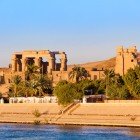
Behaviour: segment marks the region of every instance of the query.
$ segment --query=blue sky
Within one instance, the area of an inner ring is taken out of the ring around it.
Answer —
[[[140,51],[140,0],[0,0],[0,66],[6,66],[10,63],[11,55],[14,51],[31,50],[38,50],[43,49],[55,51],[59,50],[61,51],[65,51],[68,55],[69,64],[74,64],[95,61],[109,58],[115,56],[115,52],[116,46],[124,45],[125,47],[136,45]]]

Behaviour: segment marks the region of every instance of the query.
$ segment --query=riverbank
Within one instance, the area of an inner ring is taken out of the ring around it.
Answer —
[[[0,104],[0,122],[3,123],[33,123],[37,122],[42,124],[46,124],[71,125],[86,125],[105,126],[109,126],[136,127],[140,127],[140,103],[105,103],[81,104],[71,105],[68,109],[60,106],[59,105],[50,103],[51,104],[26,104],[20,103],[22,104]],[[41,115],[37,116],[34,113],[35,110]]]

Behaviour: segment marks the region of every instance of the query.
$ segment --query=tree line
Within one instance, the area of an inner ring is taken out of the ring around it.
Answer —
[[[47,75],[41,74],[39,73],[39,69],[37,66],[33,65],[28,65],[27,70],[25,73],[25,80],[22,80],[21,76],[17,75],[16,75],[12,78],[12,82],[9,89],[9,97],[29,97],[33,96],[40,97],[48,95],[53,95],[57,96],[58,100],[59,103],[65,105],[72,103],[75,100],[80,100],[82,99],[84,95],[98,95],[102,94],[105,95],[109,99],[121,100],[122,99],[140,99],[140,66],[137,66],[133,69],[129,69],[125,75],[123,76],[118,75],[120,74],[115,74],[114,70],[105,70],[104,72],[105,78],[103,79],[94,80],[90,80],[90,76],[87,70],[84,68],[78,66],[74,66],[69,74],[69,81],[63,80],[59,81],[57,85],[53,87],[52,79]]]
[[[27,71],[25,73],[25,80],[22,79],[21,76],[17,75],[13,76],[12,81],[9,88],[9,97],[32,97],[34,96],[39,97],[44,96],[48,94],[52,94],[53,89],[52,85],[52,81],[47,75],[41,74],[40,75],[39,69],[40,68],[34,65],[28,65],[27,67]]]

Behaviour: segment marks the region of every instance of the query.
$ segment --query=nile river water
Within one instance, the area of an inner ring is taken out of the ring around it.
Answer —
[[[21,124],[23,125],[17,124],[0,124],[0,140],[44,140],[140,140],[140,128],[127,128],[109,127],[105,127],[85,126],[65,126],[47,125],[37,125],[39,126],[33,125],[27,125]]]

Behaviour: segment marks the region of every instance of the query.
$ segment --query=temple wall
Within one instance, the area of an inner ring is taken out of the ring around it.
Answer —
[[[115,73],[119,73],[120,75],[124,75],[124,58],[123,51],[123,47],[121,46],[122,47],[118,47],[116,53],[117,51],[116,62],[115,69]]]
[[[1,79],[0,84],[9,84],[11,80],[11,75],[12,77],[11,72],[11,68],[1,68],[0,71],[0,77]]]
[[[61,64],[60,71],[67,71],[67,54],[66,56],[65,52],[51,52],[48,50],[43,50],[41,51],[25,51],[18,53],[13,54],[12,57],[12,72],[25,72],[27,68],[27,66],[29,63],[33,63],[37,66],[39,67],[44,66],[43,63],[42,59],[45,58],[47,59],[48,64],[47,69],[47,73],[51,74],[53,72],[51,71],[56,71],[57,63],[56,64],[56,59],[55,55],[60,55],[60,62]]]
[[[68,82],[69,78],[68,75],[70,71],[67,70],[67,55],[63,52],[52,52],[47,50],[44,50],[40,51],[26,51],[15,53],[12,56],[11,62],[12,66],[13,67],[5,68],[0,68],[0,84],[6,84],[8,85],[11,81],[13,76],[16,75],[20,75],[24,81],[25,77],[25,72],[27,69],[27,61],[33,62],[36,66],[43,67],[43,72],[47,71],[46,72],[45,74],[49,74],[49,75],[53,80],[54,86],[61,80],[67,80]],[[137,55],[137,51],[136,47],[132,47],[125,49],[121,46],[119,47],[118,47],[116,53],[117,51],[116,61],[115,72],[121,74],[119,75],[124,75],[127,71],[129,68],[133,68],[137,65],[138,65]],[[89,79],[94,80],[99,79],[103,79],[105,75],[104,74],[104,70],[91,70],[93,71],[88,71],[90,75]],[[56,61],[56,55],[59,55],[60,61],[60,63]],[[46,58],[47,61],[45,62],[41,59]]]
[[[53,79],[53,83],[54,87],[60,80],[67,80],[68,81],[69,80],[68,73],[67,71],[60,72],[58,71],[53,71],[52,73]]]
[[[95,71],[89,71],[90,76],[91,80],[103,79],[105,77],[104,72],[104,70],[99,70]]]
[[[126,74],[127,70],[131,68],[133,68],[138,65],[137,54],[137,50],[135,46],[133,47],[132,47],[125,49],[121,46],[122,47],[118,47],[117,49],[116,64],[115,69],[115,73],[117,73],[121,75],[122,75]]]

